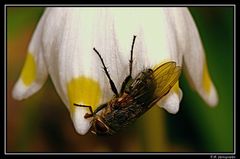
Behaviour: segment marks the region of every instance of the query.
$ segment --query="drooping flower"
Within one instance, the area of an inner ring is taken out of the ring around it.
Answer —
[[[204,51],[198,31],[193,19],[187,8],[181,7],[173,8],[169,7],[165,8],[156,7],[152,8],[130,7],[126,8],[96,7],[63,8],[55,7],[46,9],[34,33],[28,49],[27,57],[19,79],[15,85],[13,91],[13,97],[18,100],[21,100],[29,97],[41,88],[49,75],[60,97],[69,110],[72,119],[77,132],[80,134],[85,134],[91,126],[91,119],[85,119],[84,116],[90,110],[87,108],[74,106],[74,103],[88,105],[94,110],[101,104],[109,101],[114,96],[107,78],[102,68],[102,64],[93,50],[94,46],[99,51],[117,88],[120,89],[122,83],[128,74],[128,69],[132,39],[133,35],[137,36],[134,48],[133,77],[145,68],[152,68],[166,61],[174,61],[180,66],[184,66],[183,70],[189,75],[187,76],[193,87],[210,106],[215,106],[218,101],[217,93],[209,75]],[[170,92],[161,99],[157,105],[164,108],[171,113],[177,113],[183,94],[177,82]]]

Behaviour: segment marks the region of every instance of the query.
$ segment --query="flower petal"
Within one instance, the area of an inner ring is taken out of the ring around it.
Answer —
[[[16,83],[13,89],[12,95],[14,99],[19,100],[21,100],[27,98],[36,92],[42,87],[46,80],[48,75],[47,69],[45,61],[43,57],[43,49],[41,45],[41,38],[45,17],[46,16],[43,16],[40,21],[35,31],[28,49],[28,51],[25,63],[22,70],[20,77]]]
[[[105,65],[108,67],[108,72],[115,83],[117,88],[120,88],[122,82],[126,76],[122,62],[118,51],[118,47],[114,37],[113,22],[105,10],[98,9],[60,8],[48,8],[49,14],[46,20],[45,28],[43,34],[43,44],[45,49],[45,53],[44,55],[48,65],[49,73],[58,93],[69,110],[77,132],[83,135],[89,127],[89,120],[84,119],[84,112],[89,112],[89,109],[74,106],[73,103],[91,106],[94,111],[99,104],[105,103],[111,99],[113,95],[109,82],[103,69],[102,63],[97,55],[93,50],[94,46],[98,50],[104,60]]]
[[[82,105],[91,107],[92,110],[95,110],[99,103],[100,97],[102,97],[101,90],[98,82],[86,77],[82,76],[81,77],[75,78],[68,83],[68,97],[70,102],[69,107],[70,105],[70,111],[73,122],[76,130],[79,134],[83,135],[87,132],[91,125],[90,123],[90,119],[85,119],[84,116],[87,113],[91,114],[90,109],[89,109],[85,107],[76,107],[74,104]]]
[[[183,59],[184,57],[184,62],[186,69],[187,77],[191,83],[193,87],[208,104],[208,105],[213,106],[217,105],[218,101],[218,96],[214,85],[212,81],[208,72],[207,63],[205,56],[204,49],[196,26],[192,17],[188,10],[185,10],[182,14],[184,15],[185,19],[185,24],[186,22],[185,28],[182,28],[181,32],[185,32],[186,36],[185,35],[186,40],[180,40],[179,38],[179,43],[183,41],[184,41],[189,44],[184,47],[184,49],[182,46],[182,52],[184,52]]]
[[[183,7],[180,8],[176,8],[168,11],[169,20],[172,25],[173,29],[171,30],[176,33],[174,33],[177,45],[177,49],[178,53],[176,54],[170,54],[174,59],[178,59],[183,56],[184,67],[183,69],[186,74],[189,81],[191,85],[210,106],[215,106],[218,102],[218,96],[214,85],[212,81],[208,72],[206,59],[204,51],[200,37],[197,28],[193,19],[188,9]]]

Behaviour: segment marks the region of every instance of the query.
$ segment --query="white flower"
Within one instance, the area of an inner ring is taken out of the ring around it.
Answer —
[[[174,8],[161,8],[157,7],[151,8],[129,8],[105,7],[83,8],[59,8],[55,7],[46,9],[36,29],[29,46],[26,61],[19,79],[14,87],[13,96],[15,99],[20,100],[27,98],[39,90],[43,85],[49,74],[57,92],[69,110],[76,130],[80,134],[85,134],[91,126],[90,119],[85,119],[84,116],[90,109],[86,108],[73,106],[74,103],[92,106],[94,111],[100,104],[108,102],[113,96],[108,80],[102,68],[101,62],[93,50],[93,46],[99,51],[117,88],[120,89],[122,83],[128,74],[128,70],[131,46],[133,35],[137,36],[134,48],[133,77],[147,67],[151,68],[165,61],[173,60],[180,66],[184,65],[183,70],[187,73],[193,87],[210,106],[216,105],[218,101],[217,93],[209,75],[203,47],[195,24],[187,8],[180,7]],[[179,109],[179,104],[182,98],[182,92],[177,82],[170,92],[159,101],[158,105],[164,108],[171,113],[177,113]]]

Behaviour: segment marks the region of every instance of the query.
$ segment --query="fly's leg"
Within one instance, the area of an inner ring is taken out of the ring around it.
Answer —
[[[126,85],[130,82],[128,81],[132,81],[132,72],[133,56],[133,50],[136,37],[134,34],[133,39],[133,40],[131,48],[131,54],[129,62],[129,74],[125,80],[124,81],[122,85],[121,90],[120,92],[123,93],[124,89],[125,91]],[[110,85],[112,90],[117,97],[119,96],[118,92],[114,83],[109,74],[102,58],[99,52],[94,48],[92,49],[96,52],[100,59],[102,63],[103,67],[104,70],[106,74],[108,79],[109,79]]]
[[[79,105],[75,103],[73,104],[76,106],[81,107],[85,107],[89,108],[90,111],[91,113],[92,114],[86,113],[84,116],[85,119],[92,117],[93,117],[94,113],[91,106],[83,105]]]
[[[134,34],[131,50],[131,56],[129,62],[129,76],[132,76],[132,71],[133,57],[133,50],[136,37]]]
[[[126,92],[126,90],[130,84],[130,82],[131,84],[133,80],[131,76],[129,74],[129,77],[128,75],[122,84],[121,91],[120,91],[122,95],[124,92],[125,90]]]
[[[136,37],[134,34],[132,45],[131,48],[131,53],[129,63],[129,74],[124,81],[121,88],[121,92],[120,90],[121,94],[126,90],[126,89],[129,84],[133,80],[132,77],[132,72],[133,58],[133,50]]]
[[[110,76],[105,65],[103,60],[99,52],[94,48],[92,49],[96,52],[100,59],[102,63],[103,67],[104,70],[106,74],[108,79],[109,79],[110,85],[112,90],[117,97],[119,96],[118,92],[115,85]]]
[[[99,111],[107,106],[107,103],[103,104],[97,107],[95,111],[92,113],[95,114]]]
[[[81,107],[85,107],[89,108],[89,109],[91,113],[90,114],[88,113],[85,114],[84,118],[89,118],[94,116],[94,114],[95,114],[99,111],[107,106],[107,103],[101,105],[97,107],[95,111],[93,113],[92,107],[91,106],[83,105],[79,105],[74,103],[75,106]]]

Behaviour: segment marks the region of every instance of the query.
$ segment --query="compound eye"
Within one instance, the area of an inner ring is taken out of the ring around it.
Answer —
[[[103,134],[107,133],[108,129],[107,125],[102,122],[103,121],[97,120],[96,120],[95,124],[95,128],[98,134],[99,133]]]

